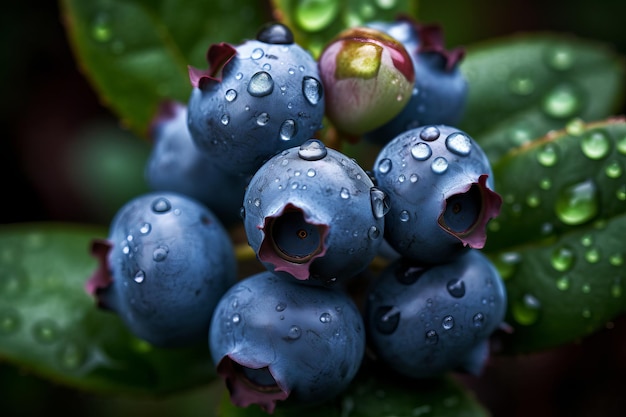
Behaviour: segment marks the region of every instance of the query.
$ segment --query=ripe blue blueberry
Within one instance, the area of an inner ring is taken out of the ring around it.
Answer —
[[[155,345],[166,347],[182,346],[205,341],[214,307],[227,289],[236,282],[237,274],[233,247],[228,234],[215,215],[199,202],[181,194],[169,192],[154,192],[137,196],[119,209],[112,221],[107,239],[93,241],[92,252],[99,260],[99,266],[87,283],[86,290],[95,296],[100,307],[110,310],[118,315],[134,335]]]
[[[365,331],[361,314],[348,294],[339,289],[320,286],[304,285],[292,279],[265,271],[243,279],[229,289],[217,305],[211,324],[209,338],[210,351],[218,372],[224,379],[233,403],[243,408],[255,403],[271,414],[279,401],[289,400],[301,405],[315,405],[331,399],[347,388],[360,366],[365,351]]]
[[[270,159],[252,177],[244,197],[244,225],[249,243],[265,267],[269,270],[290,275],[299,280],[325,284],[330,284],[353,277],[369,265],[383,240],[384,222],[387,201],[384,193],[375,187],[370,177],[354,160],[335,150],[327,147],[320,140],[312,139],[299,146],[288,149]]]
[[[392,120],[380,127],[365,133],[363,137],[368,141],[383,145],[404,131],[425,125],[436,124],[455,125],[459,123],[464,113],[468,91],[467,81],[460,69],[460,64],[464,56],[464,50],[460,48],[449,50],[445,49],[443,32],[440,26],[420,24],[410,18],[402,17],[393,22],[372,22],[368,26],[385,32],[394,37],[404,45],[412,59],[415,71],[415,85],[409,102]]]
[[[323,87],[319,76],[317,63],[310,53],[292,41],[289,28],[276,23],[260,30],[256,38],[235,46],[226,43],[214,44],[208,50],[209,69],[205,71],[190,67],[189,73],[193,88],[188,104],[188,121],[191,134],[198,147],[208,154],[213,162],[227,173],[247,176],[253,174],[267,159],[283,149],[302,144],[321,128],[324,115]]]
[[[468,372],[477,375],[481,372],[490,354],[490,337],[503,323],[506,310],[506,291],[499,274],[487,257],[477,250],[470,250],[452,262],[428,267],[401,257],[386,267],[370,288],[366,303],[366,328],[369,342],[377,358],[399,373],[414,378],[426,378],[435,377],[450,371]]]
[[[239,214],[244,193],[248,178],[236,175],[229,175],[214,164],[205,154],[199,150],[192,139],[187,126],[187,105],[173,101],[167,101],[162,104],[153,120],[150,131],[150,136],[153,142],[153,148],[146,164],[144,173],[147,184],[153,191],[173,191],[192,197],[207,205],[225,226],[229,227],[241,221]]]
[[[386,193],[390,202],[390,209],[385,219],[385,237],[390,245],[403,256],[419,262],[432,263],[446,262],[469,248],[483,248],[486,241],[486,227],[489,220],[499,214],[502,199],[494,190],[493,177],[490,164],[483,150],[468,134],[454,127],[443,125],[431,125],[404,132],[383,147],[376,158],[373,171],[378,187]]]

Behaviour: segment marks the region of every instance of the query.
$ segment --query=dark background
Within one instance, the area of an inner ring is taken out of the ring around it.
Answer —
[[[123,163],[126,157],[139,161],[146,157],[150,145],[121,129],[115,116],[99,102],[97,95],[79,69],[70,49],[56,2],[48,0],[36,0],[29,2],[6,2],[0,15],[1,91],[0,131],[3,137],[0,153],[1,179],[0,222],[63,221],[107,224],[120,201],[98,189],[96,172],[77,161],[77,155],[112,155],[100,171],[131,178],[118,199],[142,189],[142,165],[136,163],[129,167]],[[496,416],[619,416],[626,408],[626,320],[620,318],[586,340],[546,352],[523,357],[494,357],[480,378],[459,376]],[[448,46],[468,45],[474,42],[520,31],[551,30],[566,32],[612,44],[619,52],[626,53],[626,33],[623,28],[626,5],[611,0],[585,1],[566,1],[422,0],[419,12],[423,21],[443,23]],[[207,415],[205,397],[210,390],[204,389],[167,402],[105,398],[49,383],[5,364],[0,364],[0,416],[37,415],[58,411],[66,417],[82,415]]]

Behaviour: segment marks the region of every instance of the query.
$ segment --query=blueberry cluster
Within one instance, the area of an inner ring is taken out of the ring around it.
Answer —
[[[366,358],[411,378],[428,378],[450,371],[480,372],[489,355],[489,338],[505,317],[506,293],[496,269],[480,251],[486,242],[486,224],[499,213],[501,202],[487,157],[470,135],[454,127],[461,116],[468,87],[457,67],[463,52],[446,52],[439,29],[402,18],[394,22],[377,22],[340,33],[316,58],[296,44],[289,27],[271,22],[242,45],[214,44],[207,51],[208,70],[188,68],[193,88],[188,103],[167,102],[159,111],[149,132],[155,143],[144,174],[153,192],[139,196],[120,209],[111,225],[108,239],[94,241],[93,252],[102,262],[86,285],[101,306],[118,314],[135,335],[158,346],[173,347],[207,342],[217,372],[223,379],[234,404],[243,407],[255,404],[272,414],[279,400],[312,405],[330,400],[348,387]],[[358,161],[315,137],[323,131],[325,118],[341,137],[353,141],[363,138],[381,146],[370,171],[363,169]],[[239,279],[234,247],[228,231],[240,225],[263,270]],[[387,263],[369,282],[363,302],[350,291],[378,257]]]

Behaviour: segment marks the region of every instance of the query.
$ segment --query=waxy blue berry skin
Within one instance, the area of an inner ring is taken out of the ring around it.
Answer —
[[[402,17],[393,22],[371,22],[368,26],[386,33],[401,42],[412,58],[415,74],[415,84],[411,98],[400,113],[384,125],[362,135],[366,140],[383,145],[405,131],[421,126],[434,124],[457,125],[463,117],[466,105],[468,92],[468,83],[460,68],[465,52],[461,47],[451,50],[445,49],[443,32],[440,26],[421,24],[407,17]]]
[[[329,400],[345,390],[359,369],[365,350],[365,332],[362,315],[348,294],[339,289],[320,286],[304,285],[294,280],[265,271],[243,279],[229,289],[217,305],[211,324],[209,338],[210,351],[218,372],[225,380],[233,403],[242,408],[254,403],[271,414],[279,401],[289,400],[301,405],[314,405]]]
[[[107,239],[94,241],[92,248],[94,256],[98,257],[100,265],[86,284],[86,290],[95,296],[100,306],[117,314],[134,335],[157,346],[168,347],[185,346],[206,340],[212,312],[221,297],[237,280],[237,270],[233,246],[225,229],[214,214],[199,202],[181,194],[169,192],[154,192],[138,196],[127,203],[117,212],[111,223]]]
[[[187,105],[173,101],[167,101],[162,104],[151,125],[150,136],[153,142],[153,147],[145,167],[144,176],[149,187],[155,191],[172,191],[187,195],[205,204],[220,220],[227,228],[240,222],[240,208],[248,178],[236,175],[228,175],[211,161],[206,154],[198,149],[190,135],[187,123]]]
[[[401,258],[389,264],[373,282],[368,294],[365,310],[365,320],[369,343],[378,359],[399,373],[414,378],[426,378],[435,377],[450,371],[466,372],[476,375],[480,374],[490,354],[489,338],[499,327],[503,327],[507,301],[505,287],[496,269],[486,256],[477,250],[471,250],[453,261],[440,265],[426,266]]]
[[[268,270],[290,275],[299,280],[314,283],[331,284],[351,278],[366,268],[375,256],[383,240],[385,211],[387,201],[384,193],[376,188],[368,175],[354,160],[335,150],[327,147],[320,140],[312,139],[299,146],[288,149],[270,159],[256,173],[250,181],[244,197],[244,224],[249,243],[259,259]]]
[[[389,198],[390,209],[385,218],[385,239],[401,255],[418,262],[433,263],[446,263],[470,248],[481,249],[485,244],[487,236],[487,222],[499,214],[502,198],[494,190],[492,170],[484,151],[468,134],[452,126],[440,125],[431,125],[410,130],[399,135],[381,149],[374,164],[373,171],[378,186]]]
[[[290,40],[288,27],[279,25],[282,31],[266,27],[258,35],[258,39],[249,40],[235,46],[224,43],[211,45],[207,55],[210,69],[203,71],[190,67],[190,77],[193,87],[188,103],[188,124],[193,139],[215,164],[227,173],[246,176],[252,175],[265,161],[281,150],[301,144],[312,136],[321,128],[325,110],[323,88],[320,78],[317,63],[309,52]]]

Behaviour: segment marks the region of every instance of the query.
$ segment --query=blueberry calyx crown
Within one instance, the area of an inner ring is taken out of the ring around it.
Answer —
[[[212,44],[207,51],[207,60],[209,64],[209,68],[206,70],[201,70],[191,66],[188,66],[189,76],[192,86],[197,88],[201,88],[210,81],[214,81],[221,82],[224,67],[237,55],[236,47],[224,42],[216,44]]]
[[[470,184],[446,198],[444,202],[444,207],[437,221],[441,228],[459,239],[466,246],[477,249],[483,248],[486,241],[486,226],[489,220],[498,216],[502,203],[501,196],[487,187],[488,174],[483,174],[478,177],[478,182]]]

